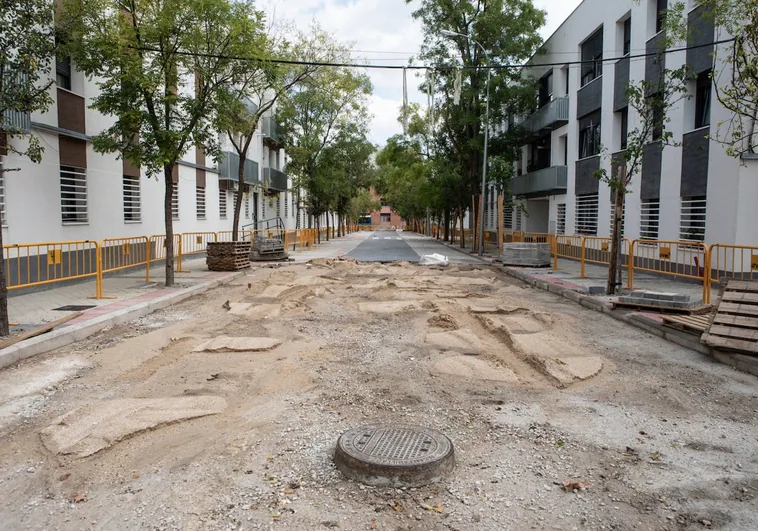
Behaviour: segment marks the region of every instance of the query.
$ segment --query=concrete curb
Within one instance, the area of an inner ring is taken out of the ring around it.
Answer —
[[[623,313],[613,310],[611,304],[588,295],[560,286],[536,279],[518,270],[503,266],[502,270],[509,275],[535,287],[557,294],[582,306],[605,314],[683,347],[696,351],[702,354],[710,356],[715,360],[747,373],[758,376],[758,359],[749,356],[718,351],[700,342],[698,338],[690,334],[666,327],[641,315]]]
[[[86,338],[108,327],[124,323],[170,306],[186,299],[227,283],[245,274],[247,271],[239,271],[225,277],[201,283],[196,285],[146,302],[138,303],[131,307],[123,308],[78,324],[63,327],[30,339],[18,343],[0,351],[0,370],[24,359],[53,350]]]

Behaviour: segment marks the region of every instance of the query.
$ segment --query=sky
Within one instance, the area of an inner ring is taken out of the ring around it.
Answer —
[[[405,0],[264,0],[258,5],[266,11],[270,20],[291,21],[304,30],[315,20],[320,26],[343,42],[352,44],[356,62],[364,63],[403,65],[408,63],[408,59],[418,53],[423,40],[422,25],[410,16],[419,1],[407,5]],[[379,146],[384,145],[388,137],[403,132],[397,118],[402,101],[402,71],[369,69],[368,73],[375,88],[369,102],[372,119],[369,140]],[[535,5],[547,11],[547,22],[540,32],[546,40],[582,0],[533,0]],[[421,81],[408,73],[409,100],[426,105],[426,95],[419,93],[417,86]]]

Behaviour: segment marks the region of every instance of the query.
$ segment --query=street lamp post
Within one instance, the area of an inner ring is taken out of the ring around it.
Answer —
[[[473,39],[468,35],[443,29],[439,32],[444,36],[450,38],[459,37],[463,37],[472,42],[480,48],[484,54],[488,64],[487,71],[486,94],[486,111],[484,129],[485,136],[484,141],[482,180],[481,193],[482,197],[481,204],[481,224],[479,225],[478,252],[479,256],[484,255],[484,227],[485,213],[484,211],[486,203],[484,199],[487,180],[487,169],[488,165],[487,161],[488,153],[489,127],[489,107],[490,105],[489,92],[491,71],[489,55],[483,46],[477,41]]]

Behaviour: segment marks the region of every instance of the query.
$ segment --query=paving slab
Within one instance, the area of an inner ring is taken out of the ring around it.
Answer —
[[[107,448],[133,435],[167,424],[204,416],[221,413],[228,406],[224,397],[210,396],[194,396],[173,398],[135,398],[100,401],[74,410],[58,418],[49,426],[41,431],[41,438],[47,449],[54,454],[87,457]]]

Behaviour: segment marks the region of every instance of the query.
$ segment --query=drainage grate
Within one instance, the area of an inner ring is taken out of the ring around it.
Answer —
[[[437,482],[454,469],[454,451],[452,442],[444,435],[436,430],[400,425],[377,424],[364,426],[347,431],[339,438],[334,458],[337,466],[348,477],[370,485],[395,486],[419,486]]]
[[[53,311],[82,311],[96,307],[96,305],[68,305],[57,308],[54,308]]]

